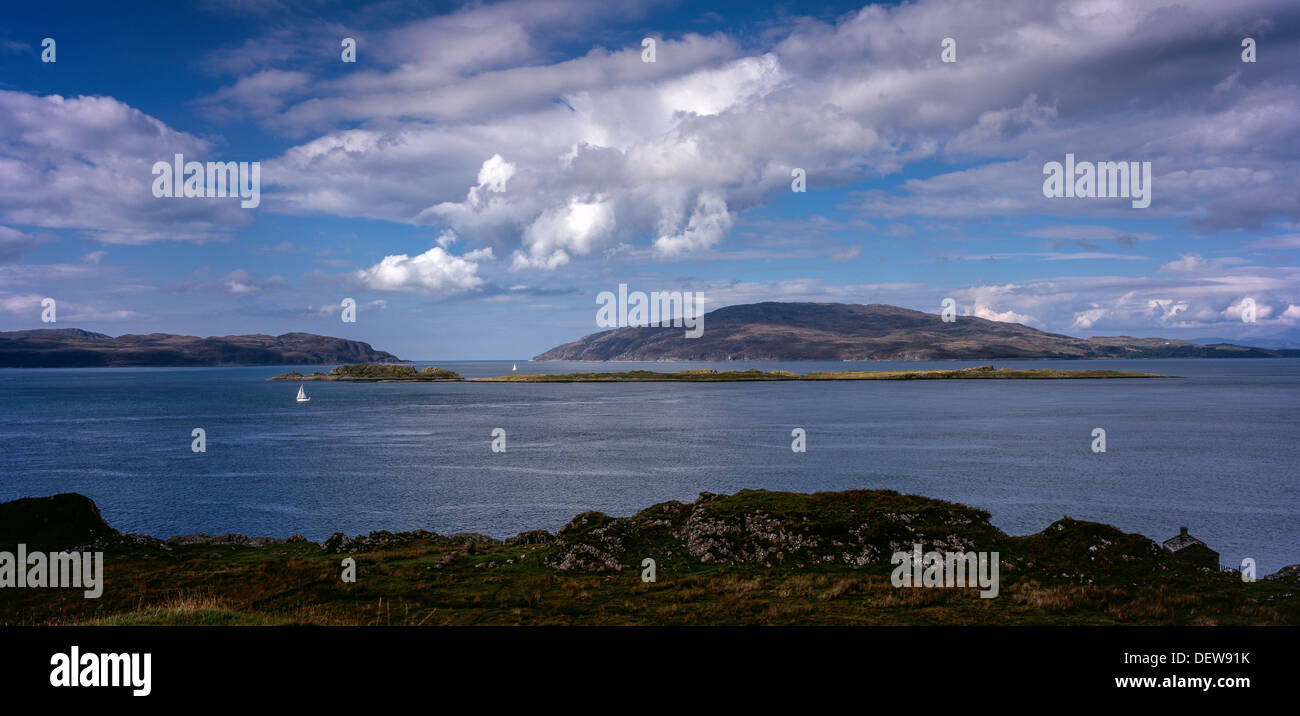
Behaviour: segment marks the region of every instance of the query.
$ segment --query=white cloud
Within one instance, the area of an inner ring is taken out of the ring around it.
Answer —
[[[31,293],[0,297],[0,310],[16,314],[30,314],[34,316],[39,315],[43,295]]]
[[[73,321],[117,321],[137,318],[140,314],[132,310],[107,308],[91,303],[57,298],[58,324],[48,325],[38,323],[42,308],[41,302],[46,296],[31,293],[0,296],[0,310],[21,317],[25,317],[38,328],[56,328]]]
[[[470,258],[452,255],[440,247],[435,246],[424,253],[413,257],[403,254],[387,256],[378,263],[368,269],[357,271],[354,275],[361,285],[371,289],[387,291],[415,291],[444,296],[458,295],[480,288],[485,281],[477,275],[478,264]],[[476,254],[475,258],[491,258],[491,249],[485,249],[486,253]]]
[[[475,191],[485,191],[501,193],[506,191],[508,180],[516,173],[516,167],[502,158],[499,154],[495,154],[485,161],[478,174],[478,187],[472,189],[469,198],[470,203],[477,204]]]
[[[459,239],[455,232],[451,230],[444,230],[438,237],[436,240],[437,245],[445,249],[449,248],[454,243]]]
[[[1242,321],[1243,313],[1248,298],[1253,301],[1254,297],[1243,297],[1242,299],[1235,301],[1225,308],[1220,314],[1223,318],[1235,321]],[[1255,316],[1257,322],[1264,321],[1266,322],[1273,313],[1273,307],[1266,303],[1255,301]],[[1288,310],[1292,307],[1288,306]],[[1286,317],[1284,312],[1283,316]]]
[[[1192,273],[1203,270],[1209,266],[1209,263],[1198,254],[1182,254],[1178,260],[1172,261],[1165,264],[1159,269],[1163,273]]]
[[[137,244],[166,239],[199,241],[228,239],[232,230],[248,223],[250,218],[237,201],[155,199],[151,190],[153,163],[183,152],[188,160],[216,160],[211,143],[170,128],[160,121],[113,98],[92,96],[66,97],[57,95],[39,96],[20,92],[0,91],[0,216],[11,223],[53,229],[71,229],[104,243]]]
[[[280,112],[290,100],[299,97],[306,91],[312,77],[304,72],[265,69],[241,78],[234,85],[222,88],[212,95],[195,100],[194,104],[203,109],[210,119],[228,121],[235,120],[246,114],[258,117],[264,117]]]
[[[1091,329],[1097,321],[1106,315],[1106,310],[1099,308],[1093,308],[1081,312],[1075,313],[1072,327],[1080,329]]]
[[[974,316],[994,321],[1027,324],[1035,323],[1036,319],[1029,315],[1017,313],[1011,310],[999,312],[987,306],[976,305],[974,309],[973,314]]]
[[[720,242],[730,229],[734,219],[727,208],[726,202],[719,195],[705,192],[700,195],[687,225],[680,231],[674,234],[661,236],[655,240],[654,247],[657,253],[669,257],[705,250]]]
[[[523,249],[514,253],[512,269],[534,268],[553,269],[569,263],[571,255],[585,256],[599,248],[610,235],[616,224],[612,204],[601,195],[593,197],[571,197],[566,205],[545,211],[523,233]]]

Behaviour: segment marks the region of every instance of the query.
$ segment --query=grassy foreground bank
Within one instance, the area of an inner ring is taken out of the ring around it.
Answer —
[[[254,540],[238,535],[176,537],[168,541],[101,531],[95,539],[107,558],[103,597],[88,600],[72,589],[0,589],[0,624],[213,625],[657,625],[1192,624],[1300,625],[1299,585],[1293,576],[1245,583],[1235,573],[1201,570],[1181,562],[1144,537],[1100,524],[1062,518],[1034,536],[1007,536],[988,523],[988,514],[962,505],[888,491],[801,494],[747,490],[730,496],[702,494],[694,503],[666,502],[621,519],[591,511],[576,517],[556,535],[534,530],[502,541],[481,535],[377,532],[353,539],[338,533],[320,545],[302,539]],[[975,588],[902,588],[891,585],[890,549],[909,550],[914,542],[956,550],[1000,552],[999,596],[984,600]],[[657,561],[657,582],[641,581],[641,559]],[[346,557],[356,561],[356,582],[341,580]]]

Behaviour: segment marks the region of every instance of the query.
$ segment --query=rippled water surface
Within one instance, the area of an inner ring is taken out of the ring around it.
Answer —
[[[673,384],[305,384],[312,402],[296,404],[297,383],[266,382],[283,368],[72,369],[0,370],[0,500],[73,491],[94,498],[108,522],[119,529],[163,536],[204,531],[322,539],[335,531],[407,530],[476,531],[500,537],[535,528],[555,529],[588,508],[622,516],[663,500],[750,488],[802,491],[886,488],[970,504],[989,511],[995,524],[1012,535],[1036,532],[1063,515],[1105,522],[1161,540],[1185,526],[1221,553],[1225,566],[1253,556],[1262,575],[1300,559],[1300,359],[997,363],[1004,366],[1138,370],[1179,376],[1172,380],[960,381]],[[701,367],[815,370],[962,367],[975,363],[520,364],[520,373]],[[470,377],[510,373],[511,361],[439,364]],[[791,452],[791,430],[799,426],[809,434],[806,454]],[[191,431],[198,426],[207,432],[207,453],[191,453]],[[1107,453],[1095,455],[1090,448],[1094,427],[1107,430]],[[507,430],[507,452],[491,453],[491,431]]]

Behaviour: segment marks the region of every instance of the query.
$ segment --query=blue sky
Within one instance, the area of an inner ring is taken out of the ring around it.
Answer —
[[[242,0],[192,3],[25,3],[0,10],[0,330],[73,326],[111,334],[161,332],[209,335],[303,331],[361,339],[410,359],[524,358],[596,330],[595,296],[624,282],[632,289],[698,291],[708,308],[764,300],[887,303],[933,312],[950,296],[961,312],[1067,334],[1255,338],[1294,334],[1300,326],[1300,181],[1296,172],[1300,135],[1300,7],[1293,2],[921,1],[903,5],[628,2],[619,4],[543,0],[461,3]],[[1087,161],[1152,162],[1152,205],[1134,209],[1127,198],[1044,198],[1042,167],[1068,153]],[[151,167],[179,152],[188,160],[261,162],[261,204],[246,210],[231,198],[156,198]],[[58,300],[57,326],[40,323],[43,297]],[[338,304],[348,296],[360,306],[356,323],[342,323]],[[357,63],[341,62],[342,38],[356,38]],[[794,167],[807,173],[807,192],[790,191]],[[45,37],[56,40],[56,62],[40,61]],[[942,62],[941,42],[956,40],[956,62]],[[644,37],[655,38],[655,63],[641,60]],[[1256,42],[1257,62],[1243,62],[1241,41]],[[1246,298],[1257,305],[1255,323],[1241,320]]]

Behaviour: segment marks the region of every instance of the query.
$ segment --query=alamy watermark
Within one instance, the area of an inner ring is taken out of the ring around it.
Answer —
[[[980,587],[980,598],[993,598],[999,595],[999,553],[934,551],[922,553],[922,544],[916,543],[912,552],[896,552],[892,555],[891,564],[898,565],[891,575],[891,584],[895,587]]]
[[[172,162],[160,161],[154,163],[152,173],[155,177],[152,187],[153,195],[158,198],[194,198],[241,197],[241,208],[256,208],[260,203],[260,162],[210,162],[185,161],[182,153],[176,153]]]
[[[68,653],[56,653],[51,656],[50,663],[52,667],[49,680],[52,687],[131,687],[134,696],[148,696],[151,692],[151,653],[80,653],[80,647],[72,645]]]
[[[1100,162],[1082,161],[1076,162],[1074,153],[1066,153],[1064,163],[1052,161],[1046,162],[1043,167],[1043,174],[1047,176],[1043,184],[1043,196],[1050,198],[1132,198],[1131,207],[1136,208],[1146,208],[1150,206],[1152,185],[1150,161],[1140,162]]]
[[[103,593],[103,552],[28,552],[25,544],[17,544],[17,554],[0,550],[0,588],[79,588],[84,590],[83,596],[88,599],[98,599]]]
[[[626,284],[619,284],[617,295],[609,290],[597,294],[596,303],[600,306],[596,314],[596,322],[599,327],[606,328],[657,326],[668,327],[686,327],[685,338],[699,338],[704,330],[703,309],[704,298],[701,292],[652,292],[647,294],[641,291],[628,292]]]

